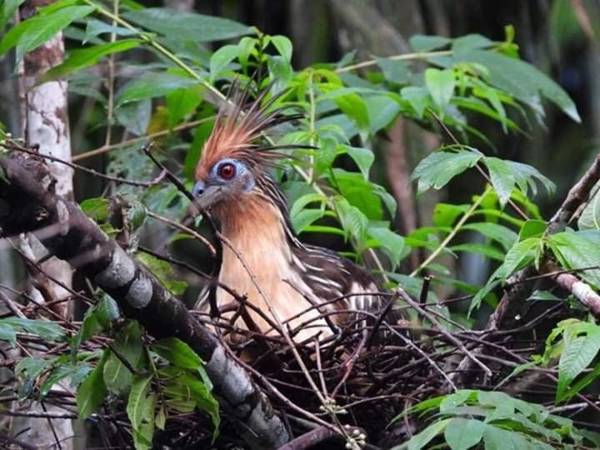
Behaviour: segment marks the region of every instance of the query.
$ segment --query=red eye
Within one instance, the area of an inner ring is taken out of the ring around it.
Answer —
[[[236,174],[236,170],[235,166],[231,163],[223,163],[218,169],[218,174],[222,179],[229,180],[233,178]]]

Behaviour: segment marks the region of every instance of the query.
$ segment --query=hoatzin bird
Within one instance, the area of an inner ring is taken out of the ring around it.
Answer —
[[[296,342],[302,342],[319,332],[326,335],[331,333],[331,324],[341,325],[351,319],[348,310],[378,310],[382,301],[376,283],[368,273],[350,261],[327,249],[302,243],[292,229],[285,196],[269,173],[278,158],[285,157],[273,147],[260,147],[262,133],[287,120],[281,111],[267,112],[274,100],[263,102],[265,95],[260,96],[244,110],[244,93],[241,101],[232,102],[236,105],[227,112],[222,109],[219,113],[212,133],[207,140],[195,172],[196,183],[193,190],[196,205],[208,212],[217,222],[224,241],[218,285],[230,287],[270,318],[273,311],[280,323],[289,322],[290,329],[314,319],[294,336]],[[218,287],[216,293],[216,303],[219,309],[236,301],[227,291]],[[262,333],[273,333],[273,327],[258,314],[250,309],[250,315]],[[238,320],[235,325],[245,330],[245,324]],[[323,319],[323,314],[331,318],[327,321]]]

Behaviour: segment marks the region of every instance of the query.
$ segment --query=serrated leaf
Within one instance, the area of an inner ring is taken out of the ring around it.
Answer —
[[[476,445],[481,441],[486,425],[482,422],[478,420],[461,418],[453,418],[448,424],[444,432],[444,436],[448,445],[449,445],[452,450],[466,450]]]
[[[357,208],[353,206],[344,198],[338,198],[336,201],[336,207],[340,220],[342,226],[347,233],[354,238],[360,241],[364,239],[365,233],[367,228],[368,220],[366,216]]]
[[[206,42],[229,39],[252,33],[252,28],[228,19],[197,14],[189,12],[182,12],[167,8],[145,8],[134,11],[128,11],[122,14],[124,18],[133,22],[147,29],[166,36],[179,36],[185,30],[185,38],[198,42]]]
[[[559,364],[559,381],[557,391],[557,398],[562,397],[569,384],[589,366],[600,350],[600,328],[596,328],[596,331],[585,336],[580,336],[573,339],[565,340],[565,345],[560,357]]]
[[[433,68],[428,68],[425,72],[425,83],[434,102],[443,111],[449,103],[453,95],[456,84],[454,71],[450,69],[441,70]]]
[[[46,81],[56,79],[91,66],[97,64],[101,58],[109,55],[126,51],[138,47],[142,41],[138,39],[126,39],[98,45],[88,48],[74,50],[70,52],[68,58],[62,63],[54,67],[44,74],[41,81]]]
[[[598,289],[600,289],[600,269],[595,268],[600,265],[600,231],[596,231],[588,230],[589,231],[570,232],[570,231],[554,234],[548,237],[549,243],[553,253],[563,267],[571,269],[593,268],[593,269],[579,271],[578,275]]]
[[[505,257],[504,262],[496,271],[494,275],[494,279],[505,279],[516,271],[533,262],[537,254],[540,250],[540,238],[529,238],[515,244],[507,253]]]
[[[481,159],[482,155],[473,151],[460,150],[455,152],[441,151],[432,153],[419,163],[412,174],[411,179],[418,180],[418,192],[421,193],[430,188],[439,189],[446,185],[451,179],[473,166]]]
[[[497,194],[501,206],[504,207],[510,198],[511,194],[516,182],[511,166],[507,161],[493,157],[484,157],[483,161],[488,168],[490,175],[491,182]]]

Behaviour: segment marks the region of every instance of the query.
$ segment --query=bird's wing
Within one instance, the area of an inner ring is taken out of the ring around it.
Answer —
[[[332,308],[376,312],[382,307],[383,299],[379,294],[381,291],[372,276],[349,260],[341,257],[329,250],[319,247],[306,245],[301,253],[296,255],[295,261],[303,280],[310,289],[313,295],[322,303],[330,303]]]

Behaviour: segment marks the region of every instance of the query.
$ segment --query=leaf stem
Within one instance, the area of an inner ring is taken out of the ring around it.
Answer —
[[[487,194],[491,192],[491,187],[487,186],[485,190],[475,201],[469,209],[461,218],[446,237],[440,244],[419,267],[414,270],[409,276],[412,277],[416,276],[419,272],[429,265],[432,261],[436,259],[439,255],[447,246],[450,242],[458,233],[466,222],[474,213],[483,201]]]
[[[380,59],[384,59],[394,61],[402,61],[424,59],[432,57],[441,56],[449,56],[453,54],[452,50],[444,50],[442,51],[422,52],[418,52],[395,55],[386,57]],[[377,59],[373,59],[365,61],[336,69],[335,73],[342,73],[347,72],[366,67],[369,67],[377,64]]]

